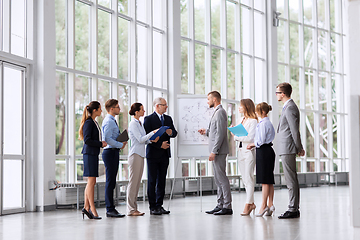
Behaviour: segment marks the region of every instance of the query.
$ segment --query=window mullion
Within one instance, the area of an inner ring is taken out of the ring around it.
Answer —
[[[211,62],[212,58],[211,39],[211,2],[210,0],[205,2],[205,42],[209,45],[205,47],[205,92],[206,94],[212,90],[212,75]]]
[[[195,36],[195,21],[194,16],[195,12],[194,5],[194,0],[188,0],[188,36],[190,40],[188,46],[188,93],[191,94],[195,94],[195,40],[194,42]]]

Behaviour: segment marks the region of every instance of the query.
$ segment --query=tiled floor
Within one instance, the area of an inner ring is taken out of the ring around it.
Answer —
[[[349,186],[321,186],[323,187],[301,188],[301,215],[300,219],[281,220],[276,217],[286,209],[288,194],[287,189],[275,190],[275,200],[276,212],[274,217],[257,217],[253,215],[244,217],[240,216],[245,200],[245,193],[233,192],[233,204],[234,216],[217,216],[205,214],[204,210],[212,209],[216,202],[216,196],[192,197],[182,198],[178,197],[173,200],[170,207],[171,215],[151,216],[147,209],[147,203],[139,202],[140,210],[147,212],[143,217],[127,217],[120,219],[105,218],[105,208],[98,208],[99,214],[104,217],[101,221],[82,219],[80,210],[60,210],[42,213],[29,213],[0,216],[0,239],[35,239],[39,240],[46,239],[84,239],[88,240],[99,239],[154,239],[158,240],[165,239],[203,239],[283,239],[287,240],[294,239],[345,239],[360,239],[360,229],[355,229],[350,225],[349,204]],[[261,192],[255,192],[256,204],[260,206]],[[121,212],[125,212],[126,206],[122,204],[116,208]],[[168,200],[164,206],[168,209]]]

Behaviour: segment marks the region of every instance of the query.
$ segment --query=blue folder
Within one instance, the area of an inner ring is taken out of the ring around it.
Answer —
[[[169,130],[169,127],[167,126],[162,126],[150,139],[151,140],[155,140],[157,136],[158,137],[159,135],[159,137],[163,135],[168,128]]]
[[[247,136],[248,134],[248,133],[242,124],[240,124],[234,127],[230,127],[228,128],[235,136],[239,137],[243,136]]]

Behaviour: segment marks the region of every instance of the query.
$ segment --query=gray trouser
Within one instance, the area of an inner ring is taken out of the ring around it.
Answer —
[[[230,209],[232,208],[231,203],[232,202],[230,186],[229,180],[226,175],[226,154],[222,154],[220,155],[215,155],[215,159],[213,162],[214,179],[217,186],[217,207]]]
[[[137,198],[138,194],[144,166],[144,158],[140,156],[137,154],[133,154],[128,158],[129,178],[129,182],[127,188],[127,214],[131,214],[138,210],[137,207]]]
[[[296,154],[286,154],[280,156],[282,161],[286,183],[289,190],[289,202],[288,211],[293,212],[298,210],[299,208],[299,201],[300,195],[299,186],[296,169]]]

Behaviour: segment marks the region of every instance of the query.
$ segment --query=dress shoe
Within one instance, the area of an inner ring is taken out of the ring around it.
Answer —
[[[264,215],[267,216],[272,216],[273,212],[275,211],[275,207],[273,206],[272,205],[269,209],[269,211]]]
[[[131,213],[129,213],[128,216],[143,216],[145,213],[137,211]]]
[[[152,209],[154,210],[150,210],[150,215],[162,215],[162,211],[161,213],[160,209]]]
[[[216,206],[213,210],[207,211],[204,213],[211,214],[215,214],[213,213],[218,212],[223,208],[220,208]]]
[[[256,206],[253,202],[246,213],[245,210],[242,214],[241,212],[241,216],[245,216],[250,215],[250,214],[252,211],[255,212]]]
[[[82,210],[82,215],[84,220],[84,213],[89,219],[93,219],[92,215],[84,208]]]
[[[266,213],[269,211],[269,207],[267,206],[266,206],[263,211],[258,214],[254,215],[257,217],[261,217]]]
[[[297,211],[293,212],[287,211],[283,214],[278,217],[280,219],[285,219],[294,218],[298,218],[300,217],[300,213],[298,209]]]
[[[158,210],[163,214],[168,214],[171,212],[167,210],[166,210],[162,207]]]
[[[92,217],[92,219],[99,220],[103,218],[99,216],[95,216],[92,212],[90,208],[89,211],[89,212]]]
[[[115,209],[113,210],[112,210],[106,213],[106,216],[109,217],[120,218],[125,217],[125,215],[120,213]]]
[[[231,215],[233,214],[233,210],[231,209],[223,208],[219,211],[214,213],[213,215]]]

